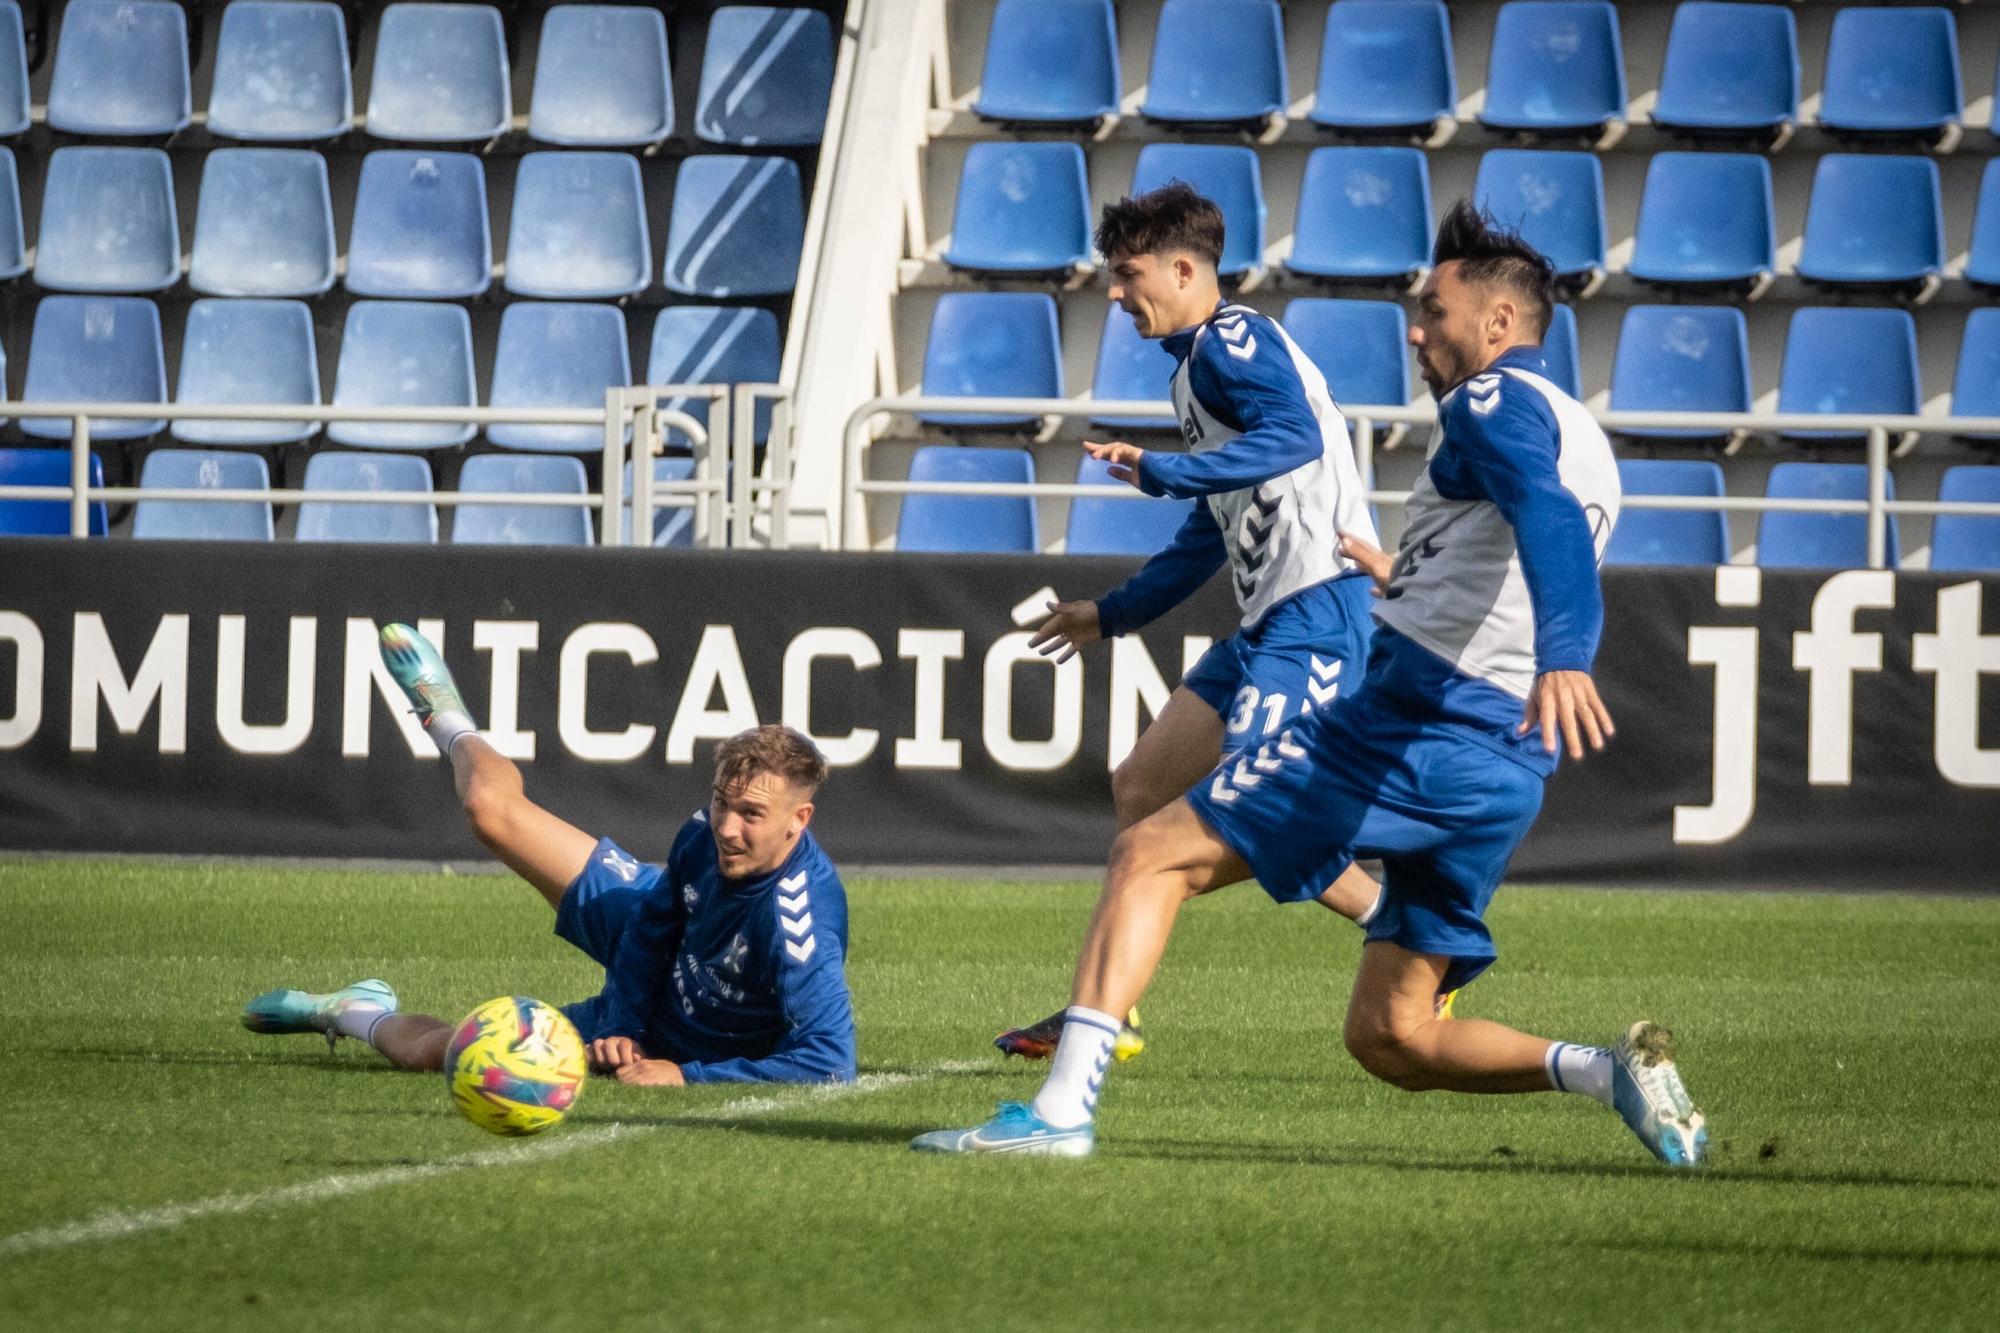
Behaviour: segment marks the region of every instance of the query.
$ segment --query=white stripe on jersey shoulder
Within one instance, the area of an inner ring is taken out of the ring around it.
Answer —
[[[1247,306],[1232,304],[1226,306],[1202,326],[1204,331],[1212,328],[1222,337],[1224,349],[1233,359],[1249,360],[1256,354],[1258,343],[1248,317],[1261,317],[1257,311]]]
[[[709,814],[707,808],[703,807],[694,812],[692,816],[692,820],[705,824],[709,821]]]
[[[1468,403],[1473,413],[1478,416],[1487,416],[1496,410],[1500,404],[1502,377],[1499,372],[1489,372],[1474,377],[1466,382],[1464,387]]]

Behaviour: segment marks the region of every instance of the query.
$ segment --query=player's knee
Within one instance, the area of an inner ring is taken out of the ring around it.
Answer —
[[[1413,1034],[1400,1030],[1384,1016],[1359,1014],[1350,1010],[1344,1032],[1345,1046],[1350,1055],[1371,1075],[1403,1090],[1420,1091],[1435,1086],[1412,1042]]]
[[[1177,881],[1164,880],[1161,873],[1174,868],[1171,839],[1155,820],[1143,820],[1118,833],[1109,859],[1108,888],[1114,892],[1177,891]]]
[[[475,783],[468,787],[462,798],[463,809],[474,834],[485,844],[491,847],[507,844],[518,796],[488,783]]]

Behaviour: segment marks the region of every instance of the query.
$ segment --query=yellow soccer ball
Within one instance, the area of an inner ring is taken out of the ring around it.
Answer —
[[[573,1024],[557,1009],[532,998],[505,995],[480,1005],[457,1026],[446,1051],[444,1072],[455,1107],[473,1124],[496,1135],[519,1136],[539,1133],[557,1124],[574,1104],[588,1075],[585,1045]]]

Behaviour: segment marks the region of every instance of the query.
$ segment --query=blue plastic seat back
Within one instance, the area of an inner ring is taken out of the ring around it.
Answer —
[[[0,485],[68,486],[71,479],[71,456],[67,449],[41,448],[0,448]],[[65,500],[24,500],[0,499],[0,536],[67,536],[70,531],[70,503]],[[90,504],[88,520],[89,535],[102,536],[108,533],[107,508],[102,502]],[[89,465],[89,483],[97,487],[103,484],[102,460],[93,452]]]
[[[820,143],[830,94],[833,69],[833,38],[827,15],[815,9],[725,6],[714,11],[708,31],[696,108],[696,134],[703,141],[733,146],[806,146]]]
[[[1588,129],[1625,116],[1626,96],[1618,20],[1614,6],[1601,0],[1514,0],[1501,6],[1492,41],[1485,103],[1479,118],[1487,125],[1504,128],[1555,131]]]
[[[311,310],[302,302],[294,300],[230,300],[201,299],[189,306],[182,345],[176,401],[181,404],[300,404],[317,406],[320,402],[317,356]],[[319,427],[308,422],[176,419],[170,433],[180,441],[216,445],[270,445],[307,440]]]
[[[1940,514],[1933,521],[1930,567],[1933,571],[1979,571],[2000,572],[2000,517]],[[1939,501],[2000,503],[2000,466],[1960,465],[1949,467],[1941,480]]]
[[[17,0],[0,0],[0,137],[8,137],[28,131],[31,124],[29,77],[27,66],[22,16]]]
[[[671,292],[710,299],[781,294],[793,290],[805,228],[798,165],[786,158],[704,154],[684,160],[676,179],[664,265],[665,283]]]
[[[1194,501],[1150,497],[1137,499],[1098,499],[1081,496],[1070,501],[1066,532],[1065,552],[1072,555],[1122,555],[1151,556],[1166,547],[1192,511]],[[1127,483],[1111,478],[1106,462],[1086,456],[1080,460],[1076,483],[1130,488]]]
[[[490,401],[491,407],[602,408],[607,387],[631,384],[629,350],[623,312],[609,305],[557,303],[514,303],[502,315],[495,356]],[[544,452],[597,453],[605,447],[603,426],[545,425],[513,423],[489,426],[486,438],[504,448]]]
[[[1324,147],[1309,154],[1300,189],[1293,250],[1285,265],[1291,270],[1315,276],[1362,279],[1401,279],[1428,267],[1431,243],[1431,201],[1427,165],[1423,150],[1409,147]]]
[[[664,17],[658,9],[639,5],[560,5],[548,10],[542,25],[528,124],[529,137],[541,142],[569,146],[633,146],[657,143],[672,134],[674,126],[671,69]]]
[[[1712,0],[1687,0],[1675,8],[1653,120],[1664,125],[1689,129],[1759,131],[1773,130],[1796,119],[1800,80],[1800,63],[1795,19],[1784,5],[1723,3]]]
[[[341,6],[321,0],[234,0],[223,11],[206,123],[211,134],[247,141],[303,141],[328,139],[349,131],[353,120],[353,93],[345,19]]]
[[[1583,274],[1602,269],[1605,260],[1603,171],[1596,155],[1587,152],[1495,149],[1482,156],[1475,183],[1475,202],[1489,210],[1501,223],[1518,229],[1524,238],[1554,263],[1560,276]]]
[[[342,337],[332,400],[334,406],[375,407],[414,406],[468,407],[476,404],[471,324],[466,309],[457,305],[410,302],[359,301],[349,308]],[[473,438],[474,426],[454,423],[336,422],[327,426],[327,438],[335,444],[386,449],[436,449],[461,445]]]
[[[1936,162],[1926,157],[1835,153],[1821,156],[1815,172],[1798,269],[1801,276],[1828,284],[1909,283],[1940,272],[1945,261],[1940,178]]]
[[[268,501],[202,501],[141,499],[136,506],[131,536],[141,539],[178,539],[271,541],[274,537],[272,506]],[[203,450],[163,449],[149,453],[142,467],[140,489],[269,490],[269,473],[264,458],[254,453],[231,453]]]
[[[980,94],[972,109],[987,119],[1018,123],[1083,123],[1116,113],[1121,94],[1115,17],[1110,0],[1001,0],[994,10],[988,35]]]
[[[510,225],[504,281],[507,290],[518,295],[561,299],[613,299],[637,294],[650,284],[653,268],[638,159],[624,152],[530,152],[519,161]]]
[[[775,315],[769,310],[744,307],[675,306],[661,310],[652,329],[645,384],[773,383],[779,378],[781,363],[780,333]],[[706,427],[709,421],[709,401],[684,395],[662,397],[660,407],[685,412]],[[762,399],[754,408],[753,435],[759,445],[768,438],[772,403]],[[685,432],[669,426],[668,443],[684,445],[690,442]]]
[[[166,135],[185,127],[192,118],[186,17],[181,5],[163,0],[72,0],[64,10],[46,111],[51,129],[87,135]]]
[[[379,22],[366,122],[367,133],[382,139],[421,142],[465,142],[491,139],[507,129],[511,113],[509,67],[500,12],[487,5],[407,3],[387,5]]]
[[[17,277],[27,270],[23,216],[16,158],[11,148],[0,147],[0,281]]]
[[[23,393],[24,401],[166,402],[167,398],[164,354],[159,311],[152,301],[136,297],[49,296],[36,308]],[[165,421],[92,418],[89,423],[93,440],[138,439],[164,430]],[[35,438],[68,440],[73,424],[68,418],[31,418],[21,421],[22,431]]]
[[[1761,515],[1758,530],[1757,564],[1764,567],[1861,568],[1866,566],[1866,514],[1771,511]],[[1859,463],[1785,462],[1775,465],[1767,479],[1766,494],[1769,498],[1856,500],[1867,499],[1867,467]],[[1886,546],[1889,566],[1895,566],[1899,544],[1896,517],[1887,515]],[[1895,498],[1893,474],[1888,479],[1887,497]]]
[[[656,489],[654,497],[653,534],[652,545],[656,548],[691,549],[694,545],[694,507],[673,502],[698,497],[670,496]],[[685,455],[654,458],[654,479],[656,487],[668,483],[688,481],[695,477],[695,460]],[[620,515],[620,536],[630,530],[633,487],[633,470],[629,460],[623,470],[626,504]]]
[[[1914,319],[1902,309],[1806,307],[1794,312],[1787,337],[1780,380],[1778,410],[1782,413],[1825,413],[1872,415],[1916,415],[1920,408],[1920,380]],[[1798,438],[1862,439],[1860,432],[1812,432],[1792,432]]]
[[[1360,129],[1427,125],[1456,115],[1457,98],[1449,18],[1441,0],[1386,0],[1368,4],[1335,3],[1327,11],[1312,120],[1329,127]]]
[[[911,494],[904,496],[898,524],[896,548],[900,551],[1009,553],[1035,553],[1040,547],[1035,501],[1029,496],[968,496]],[[914,482],[981,482],[1028,483],[1034,480],[1032,456],[1024,449],[927,446],[917,449],[908,478]]]
[[[1966,321],[1956,368],[1952,398],[1952,415],[1959,417],[2000,417],[2000,307],[1986,306],[1972,311]]]
[[[1108,305],[1094,370],[1091,397],[1101,400],[1169,402],[1177,361],[1160,340],[1141,338],[1131,317],[1116,304]],[[1178,430],[1178,423],[1170,406],[1162,414],[1137,416],[1115,415],[1091,417],[1092,426],[1116,430]]]
[[[1275,0],[1164,0],[1156,26],[1143,115],[1151,119],[1190,124],[1228,123],[1261,120],[1284,112],[1288,100],[1282,12]]]
[[[490,284],[492,257],[484,169],[478,157],[465,153],[383,150],[367,153],[360,169],[344,286],[356,295],[397,298],[460,299],[484,293]]]
[[[303,501],[300,505],[295,539],[302,541],[435,543],[438,538],[437,508],[431,503],[397,502],[384,503]],[[318,452],[308,460],[303,485],[304,490],[428,492],[433,489],[430,469],[421,457],[399,454]]]
[[[1565,304],[1557,304],[1552,312],[1550,323],[1544,334],[1542,348],[1548,379],[1572,398],[1581,398],[1580,361],[1574,308]]]
[[[1635,248],[1627,270],[1639,279],[1666,283],[1740,282],[1773,272],[1775,265],[1775,231],[1769,161],[1758,154],[1661,152],[1650,161],[1640,208]]]
[[[1746,322],[1741,310],[1727,307],[1642,305],[1628,308],[1624,317],[1612,371],[1609,406],[1615,411],[1702,412],[1750,412],[1752,391]],[[1621,432],[1639,438],[1719,438],[1727,432],[1656,428]]]
[[[924,359],[922,394],[931,396],[1059,398],[1063,394],[1060,340],[1054,297],[1044,293],[956,292],[941,295],[933,312]],[[1027,427],[1041,420],[1038,416],[1015,413],[927,413],[919,415],[923,423],[938,425]]]
[[[953,267],[983,272],[1040,273],[1063,271],[1090,261],[1092,250],[1088,192],[1084,153],[1079,143],[1025,142],[975,142],[966,152],[958,184],[950,243],[942,258]]]
[[[1246,146],[1155,143],[1140,149],[1131,189],[1134,196],[1160,188],[1176,179],[1185,182],[1218,205],[1224,215],[1225,233],[1224,253],[1216,271],[1224,278],[1240,277],[1262,268],[1266,222],[1266,209],[1256,151]]]
[[[450,538],[454,544],[587,546],[593,541],[590,511],[584,506],[508,505],[456,505]],[[587,478],[581,461],[573,457],[485,454],[466,459],[457,488],[466,493],[499,492],[530,494],[587,494]]]
[[[193,290],[217,296],[298,297],[328,292],[335,278],[335,237],[327,166],[318,152],[303,149],[235,148],[213,150],[205,155],[188,279]]]
[[[1402,306],[1394,301],[1300,298],[1286,306],[1282,323],[1293,339],[1322,372],[1337,403],[1352,417],[1359,406],[1404,406],[1411,400],[1406,317]]]
[[[1959,120],[1963,106],[1955,21],[1949,9],[1845,6],[1835,16],[1828,52],[1819,120],[1830,128],[1866,131],[1934,131]]]
[[[1713,566],[1729,562],[1727,519],[1722,511],[1669,510],[1634,507],[1628,503],[1622,507],[1603,560],[1613,565],[1674,565]],[[1617,466],[1624,495],[1721,496],[1726,494],[1721,466],[1712,460],[1673,460],[1619,459]]]
[[[1972,240],[1965,270],[1965,277],[1974,284],[1987,287],[2000,287],[2000,156],[1988,161],[1982,175],[1974,216]]]
[[[179,231],[171,169],[166,153],[156,148],[65,146],[51,153],[43,194],[34,274],[37,285],[54,290],[84,292],[147,292],[164,290],[180,277]]]

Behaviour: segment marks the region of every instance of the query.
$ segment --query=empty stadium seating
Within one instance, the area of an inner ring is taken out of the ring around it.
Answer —
[[[159,311],[152,301],[141,297],[57,295],[44,298],[36,308],[22,399],[34,402],[164,403],[167,399],[164,352]],[[142,420],[91,418],[89,424],[93,440],[137,439],[159,433],[166,423],[157,419]],[[72,421],[65,418],[26,418],[19,423],[23,432],[35,438],[68,440],[72,435]]]
[[[353,92],[344,15],[339,5],[313,0],[236,0],[223,10],[206,121],[210,133],[237,140],[302,142],[329,139],[347,132],[353,120]]]
[[[29,79],[21,11],[16,0],[0,0],[0,136],[9,137],[26,131],[31,123]]]
[[[590,545],[593,536],[589,509],[583,506],[467,504],[455,506],[450,540],[455,544],[546,545]],[[466,459],[457,488],[466,493],[503,492],[526,494],[587,494],[588,486],[582,462],[571,457],[485,454]]]
[[[1165,548],[1191,511],[1194,502],[1159,498],[1131,499],[1100,499],[1081,497],[1070,500],[1064,549],[1070,555],[1120,555],[1149,556]],[[1109,477],[1108,464],[1086,455],[1079,462],[1076,483],[1124,487],[1129,484]]]
[[[1317,148],[1307,160],[1300,190],[1293,249],[1285,264],[1290,271],[1310,276],[1338,279],[1405,281],[1429,265],[1432,213],[1428,171],[1424,154],[1414,147],[1383,146]]]
[[[521,302],[508,306],[502,317],[494,363],[490,406],[535,408],[602,407],[607,387],[631,384],[628,342],[622,313],[614,307],[598,304]],[[491,425],[486,432],[489,441],[504,448],[542,452],[597,453],[605,446],[602,427],[512,423]]]
[[[484,169],[479,158],[469,153],[384,150],[369,153],[361,164],[344,283],[347,290],[359,296],[423,299],[467,298],[485,293],[491,283],[492,253]]]
[[[1115,304],[1107,308],[1095,364],[1091,394],[1095,400],[1166,401],[1170,396],[1170,384],[1177,362],[1158,340],[1145,340],[1138,334],[1131,317]],[[1091,426],[1114,430],[1177,430],[1177,422],[1171,411],[1156,415],[1092,415]]]
[[[1456,115],[1457,89],[1452,60],[1450,20],[1441,0],[1389,0],[1371,4],[1332,4],[1327,10],[1312,121],[1330,128],[1348,130],[1426,127]]]
[[[1134,195],[1157,189],[1173,181],[1183,181],[1217,204],[1225,220],[1225,248],[1216,272],[1225,279],[1241,279],[1263,269],[1266,213],[1258,156],[1252,148],[1234,145],[1155,143],[1141,148],[1130,188]]]
[[[182,404],[319,404],[318,366],[311,310],[297,300],[226,300],[206,297],[189,306],[181,348],[176,402]],[[175,439],[195,444],[267,446],[306,440],[318,431],[318,425],[304,422],[193,419],[175,419],[169,430]]]
[[[428,503],[398,502],[343,502],[307,500],[300,503],[295,537],[300,541],[436,543],[438,536],[437,507]],[[420,457],[387,453],[361,454],[320,451],[308,460],[302,489],[356,492],[432,492],[431,470]]]
[[[1184,125],[1256,124],[1283,113],[1288,100],[1282,14],[1276,0],[1164,0],[1156,26],[1143,115],[1152,120]]]
[[[1983,172],[1974,217],[1973,234],[1965,270],[1965,277],[1976,286],[1983,288],[2000,288],[2000,157],[1988,161]]]
[[[1629,308],[1625,313],[1612,372],[1609,406],[1616,411],[1679,412],[1748,412],[1753,404],[1747,325],[1741,310],[1721,307],[1644,305]],[[1719,438],[1728,432],[1654,428],[1621,432],[1641,439]]]
[[[12,279],[24,273],[27,267],[25,232],[17,165],[13,150],[0,146],[0,280]]]
[[[655,321],[651,335],[645,383],[650,385],[776,382],[780,372],[780,334],[775,316],[768,310],[742,307],[676,306],[661,310]],[[710,407],[706,399],[670,396],[661,399],[661,407],[685,412],[707,427]],[[753,416],[753,438],[762,444],[770,431],[771,404],[760,401]],[[685,432],[669,427],[668,442],[687,445]]]
[[[77,134],[140,136],[168,135],[186,126],[192,118],[187,18],[180,5],[162,0],[72,0],[64,9],[47,104],[48,123],[52,128]]]
[[[562,300],[621,298],[637,294],[651,284],[652,259],[638,159],[621,152],[529,152],[518,165],[504,272],[505,289],[517,295]]]
[[[1481,158],[1474,190],[1474,202],[1486,208],[1502,223],[1512,227],[1553,262],[1559,275],[1575,284],[1586,281],[1603,271],[1606,258],[1603,171],[1597,156],[1587,152],[1543,150],[1494,149]]]
[[[1557,304],[1541,345],[1549,379],[1572,397],[1581,397],[1580,359],[1574,309],[1567,305]]]
[[[487,5],[410,3],[387,5],[380,17],[366,119],[367,132],[380,139],[429,143],[465,143],[493,139],[507,128],[511,112],[509,63],[500,11]]]
[[[72,458],[67,449],[41,448],[0,448],[0,485],[67,487],[71,480]],[[66,500],[28,500],[0,499],[0,536],[67,535],[70,531],[70,503]],[[107,507],[101,502],[90,504],[87,523],[89,535],[103,536],[108,532]],[[89,483],[95,487],[103,484],[102,460],[93,452],[89,462]]]
[[[1622,508],[1604,558],[1607,565],[1717,565],[1727,563],[1729,555],[1726,516],[1720,511],[1650,509],[1628,505]],[[1625,495],[1696,496],[1723,496],[1725,492],[1722,468],[1712,460],[1619,459],[1620,482]]]
[[[1059,398],[1063,395],[1061,355],[1055,300],[1045,293],[948,293],[940,297],[932,319],[924,362],[922,394],[932,396]],[[1020,414],[934,412],[919,414],[925,425],[1005,427],[1028,427],[1039,418]]]
[[[697,136],[707,142],[731,146],[803,146],[820,142],[833,75],[833,41],[827,16],[817,10],[726,5],[716,10],[710,20],[695,114]]]
[[[1618,18],[1613,6],[1600,0],[1513,0],[1501,7],[1493,32],[1485,102],[1479,118],[1493,128],[1551,133],[1595,130],[1625,115],[1626,95]]]
[[[1914,156],[1831,153],[1820,158],[1815,172],[1799,269],[1801,277],[1830,286],[1871,287],[1914,284],[1937,277],[1945,263],[1940,177],[1934,160]]]
[[[560,5],[550,9],[543,19],[528,121],[528,134],[539,142],[572,147],[623,147],[658,143],[674,130],[672,80],[666,25],[660,11],[641,5]]]
[[[274,537],[272,506],[268,501],[197,501],[142,498],[136,505],[132,531],[134,538],[269,541]],[[269,490],[269,472],[265,459],[255,453],[172,449],[158,449],[146,456],[139,481],[140,489]]]
[[[1645,281],[1671,285],[1748,284],[1772,275],[1776,248],[1770,165],[1762,155],[1727,153],[1662,152],[1651,159],[1642,198],[1635,247],[1627,271]]]
[[[477,400],[470,319],[464,307],[440,303],[360,301],[349,307],[341,340],[332,401],[335,407],[474,406]],[[326,428],[331,443],[381,449],[437,449],[461,445],[473,438],[474,427],[461,423],[335,422]]]
[[[676,178],[663,271],[668,290],[683,295],[713,299],[789,293],[796,277],[805,224],[798,165],[787,158],[703,154],[683,161]]]
[[[1692,131],[1769,135],[1796,120],[1800,80],[1800,62],[1795,18],[1788,8],[1775,4],[1718,3],[1711,0],[1690,0],[1675,7],[1653,118],[1656,124]]]
[[[1769,511],[1762,514],[1758,527],[1757,563],[1766,568],[1858,568],[1866,566],[1866,514],[1858,512]],[[1867,468],[1860,463],[1783,462],[1774,466],[1767,481],[1766,496],[1779,499],[1865,500],[1867,496]],[[1896,517],[1887,515],[1886,534],[1887,564],[1895,566],[1899,545]],[[1894,477],[1888,477],[1888,498],[1894,499]]]
[[[1935,571],[2000,571],[2000,517],[1946,514],[1937,516],[1933,525],[1929,567]],[[1939,501],[2000,503],[2000,466],[1961,465],[1948,468],[1940,482]]]
[[[265,297],[308,297],[328,291],[334,283],[336,266],[335,232],[326,159],[309,149],[235,148],[213,150],[204,159],[188,279],[194,291],[216,296]]]
[[[1064,272],[1091,260],[1091,226],[1084,151],[1075,143],[994,143],[973,144],[967,151],[959,180],[950,243],[942,258],[953,267],[982,273],[1037,274]]]
[[[1039,530],[1034,500],[1025,496],[910,495],[903,496],[896,541],[897,550],[923,552],[1033,553],[1040,549]],[[917,450],[908,476],[911,482],[1033,482],[1033,460],[1026,450],[931,445]]]
[[[1914,321],[1908,311],[1897,309],[1808,307],[1795,312],[1788,331],[1780,382],[1778,408],[1779,412],[1878,415],[1913,415],[1920,409],[1920,382]],[[1798,438],[1860,442],[1861,432],[1792,432]]]
[[[1828,52],[1819,121],[1833,130],[1928,135],[1955,124],[1961,115],[1962,94],[1955,23],[1949,9],[1845,6],[1835,15]]]
[[[33,276],[37,284],[50,290],[99,293],[143,293],[163,290],[179,280],[181,254],[171,165],[165,152],[152,148],[72,145],[55,149],[47,163]]]
[[[1116,23],[1110,0],[1001,0],[995,9],[986,46],[980,94],[973,108],[978,115],[995,121],[1023,124],[1089,124],[1116,113],[1120,95]]]
[[[674,502],[691,498],[686,496],[669,496],[655,489],[652,546],[659,549],[688,549],[694,546],[695,514],[692,505]],[[694,478],[696,469],[694,458],[686,456],[667,456],[654,459],[654,486],[688,481]],[[630,498],[620,517],[621,533],[629,531],[631,522]],[[631,497],[633,476],[629,461],[624,470],[625,495]]]
[[[2000,308],[1988,306],[1971,312],[1965,321],[1953,384],[1951,414],[1956,417],[2000,417]],[[1989,434],[1975,437],[1991,441],[1997,437]]]
[[[1355,406],[1404,405],[1411,399],[1406,318],[1401,304],[1390,301],[1302,298],[1289,302],[1281,323],[1325,376],[1335,401],[1352,416]]]

